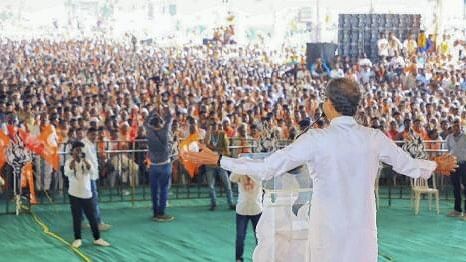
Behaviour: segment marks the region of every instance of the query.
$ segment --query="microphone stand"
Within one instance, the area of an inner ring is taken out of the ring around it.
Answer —
[[[304,205],[303,203],[299,203],[299,199],[302,197],[304,197],[301,192],[298,195],[298,199],[293,203],[292,207],[292,211],[297,217],[299,209]],[[317,122],[326,117],[324,113],[322,112],[319,117],[303,130],[296,138],[296,139],[311,129]],[[302,172],[301,171],[305,166],[304,164],[293,169],[288,171],[287,173],[294,175],[298,175]],[[299,184],[299,180],[297,176],[296,179],[298,180],[298,184]]]
[[[298,138],[312,128],[317,122],[326,117],[324,113],[322,112],[319,117],[303,130],[296,138],[296,139]]]

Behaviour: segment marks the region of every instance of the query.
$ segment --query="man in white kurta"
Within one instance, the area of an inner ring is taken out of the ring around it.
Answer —
[[[255,160],[223,158],[221,162],[222,168],[241,174],[248,174],[263,180],[269,179],[275,175],[282,174],[295,167],[304,164],[312,166],[315,171],[313,179],[314,183],[310,217],[310,255],[311,261],[377,261],[377,241],[376,212],[374,194],[374,184],[380,160],[393,166],[394,170],[399,173],[408,175],[414,178],[421,176],[428,178],[436,167],[436,162],[412,159],[409,155],[394,144],[380,131],[360,126],[352,117],[342,116],[332,120],[329,128],[321,130],[312,130],[303,135],[293,144],[286,148],[273,154],[260,163]]]
[[[238,174],[245,174],[263,180],[282,174],[298,166],[305,164],[313,168],[313,191],[310,215],[310,260],[322,262],[366,262],[377,261],[378,252],[374,185],[380,160],[393,166],[394,171],[414,178],[421,177],[428,178],[434,170],[445,173],[453,168],[454,159],[450,156],[442,157],[433,161],[413,159],[396,145],[380,131],[359,125],[352,116],[356,113],[360,98],[359,86],[350,79],[338,79],[330,81],[327,87],[327,99],[324,105],[324,111],[331,123],[327,129],[313,129],[304,134],[289,146],[272,154],[263,160],[239,159],[218,156],[220,167]],[[212,152],[206,151],[202,154],[192,155],[193,160],[208,162],[216,158]]]

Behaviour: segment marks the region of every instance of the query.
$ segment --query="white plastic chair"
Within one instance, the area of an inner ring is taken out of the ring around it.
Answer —
[[[434,195],[436,200],[436,210],[438,215],[440,211],[439,208],[439,191],[436,187],[436,180],[435,173],[432,177],[433,184],[433,188],[429,187],[427,179],[422,178],[412,179],[411,180],[412,193],[411,194],[412,207],[414,206],[415,215],[419,214],[421,196],[424,194],[428,194],[429,204],[429,210],[433,209],[432,208],[432,195]]]

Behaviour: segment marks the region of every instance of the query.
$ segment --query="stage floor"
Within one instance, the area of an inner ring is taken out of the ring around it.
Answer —
[[[170,223],[158,223],[151,221],[150,202],[137,202],[135,208],[129,203],[106,203],[101,206],[104,220],[114,226],[110,231],[102,233],[103,238],[111,242],[113,246],[108,248],[100,248],[92,245],[92,236],[89,229],[83,229],[83,245],[80,250],[84,256],[97,261],[234,261],[235,231],[235,212],[227,209],[223,201],[215,212],[208,211],[208,198],[197,200],[171,200],[167,212],[177,217],[175,221]],[[451,201],[441,201],[441,215],[428,210],[426,200],[421,205],[421,214],[414,217],[409,200],[393,200],[391,207],[381,207],[378,213],[379,243],[379,261],[466,261],[466,221],[445,217],[452,205]],[[22,215],[18,217],[11,215],[0,215],[0,261],[82,261],[81,257],[61,242],[43,233],[42,228],[36,223],[31,215]],[[34,207],[33,211],[54,233],[70,243],[73,239],[70,211],[68,205],[44,205]],[[245,250],[246,262],[251,260],[254,241],[251,230],[249,230]]]

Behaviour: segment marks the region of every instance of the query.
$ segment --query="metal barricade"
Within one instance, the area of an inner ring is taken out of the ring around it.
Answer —
[[[137,140],[133,142],[123,141],[102,141],[97,143],[99,168],[99,178],[97,182],[100,202],[111,202],[130,201],[133,205],[138,201],[151,200],[149,167],[147,159],[147,140]],[[67,188],[67,179],[63,172],[63,165],[69,158],[66,145],[61,145],[60,162],[61,168],[52,172],[45,162],[37,157],[33,160],[34,172],[33,188],[36,194],[37,204],[63,204],[68,203]],[[196,177],[189,177],[179,159],[175,157],[172,166],[173,172],[169,199],[209,198],[209,190],[205,176],[200,172]],[[409,197],[410,188],[408,177],[398,175],[386,166],[386,170],[379,182],[388,192],[382,194],[390,199],[394,198],[403,199]],[[0,188],[0,214],[11,213],[15,211],[15,204],[13,200],[11,183],[12,179],[12,169],[6,164],[1,171],[7,185]],[[444,176],[436,176],[434,181],[445,199],[452,197],[450,185]],[[424,141],[426,145],[436,144],[436,147],[426,146],[426,150],[430,157],[447,152],[444,148],[444,141]],[[247,145],[235,145],[231,143],[230,150],[247,149],[252,151],[257,148],[257,141],[249,139]],[[278,148],[282,148],[292,142],[288,140],[277,141]],[[31,190],[31,184],[27,184],[24,191],[26,196]],[[219,197],[223,197],[225,193],[222,186],[216,186],[220,189]],[[234,193],[238,192],[234,184]],[[398,145],[404,141],[396,141]]]

